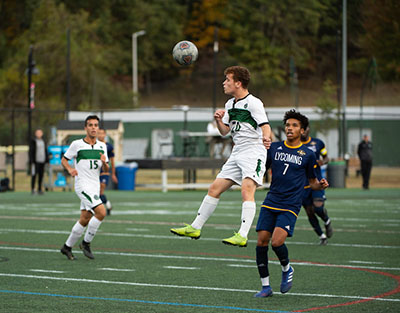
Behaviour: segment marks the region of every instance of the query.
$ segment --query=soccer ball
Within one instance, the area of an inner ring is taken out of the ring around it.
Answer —
[[[179,41],[174,47],[172,53],[173,57],[178,64],[183,65],[189,65],[196,61],[198,57],[198,50],[196,46],[196,45],[189,41]]]

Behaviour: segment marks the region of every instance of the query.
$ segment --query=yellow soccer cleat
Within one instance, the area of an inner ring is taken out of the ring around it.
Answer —
[[[229,238],[223,239],[223,241],[222,241],[224,244],[236,246],[242,247],[246,247],[247,245],[247,238],[243,237],[238,233],[234,233],[234,236],[233,236]]]
[[[176,235],[181,236],[189,237],[193,239],[199,239],[201,234],[201,231],[202,230],[193,228],[191,225],[185,224],[187,226],[180,228],[174,228],[170,229],[171,232]]]

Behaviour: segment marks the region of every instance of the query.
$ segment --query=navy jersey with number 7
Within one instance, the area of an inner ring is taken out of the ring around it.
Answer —
[[[295,147],[291,147],[286,144],[286,141],[272,143],[268,151],[267,168],[271,168],[272,174],[272,179],[269,191],[263,203],[262,207],[272,210],[276,212],[283,211],[288,211],[292,213],[297,217],[301,207],[304,188],[304,183],[305,179],[316,178],[315,167],[316,169],[316,161],[314,152],[309,149],[305,146],[301,144]]]

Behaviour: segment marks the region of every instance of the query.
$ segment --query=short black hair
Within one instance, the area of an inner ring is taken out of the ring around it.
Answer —
[[[90,120],[97,119],[95,120],[100,121],[99,117],[96,115],[89,115],[85,120],[85,128],[87,125],[87,121]]]
[[[309,127],[309,121],[307,117],[294,109],[293,109],[291,110],[290,110],[285,113],[283,121],[284,125],[285,125],[288,119],[295,119],[299,121],[300,121],[301,127],[302,128],[305,130]]]

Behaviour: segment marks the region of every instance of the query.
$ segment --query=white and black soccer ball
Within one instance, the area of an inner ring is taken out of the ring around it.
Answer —
[[[198,50],[195,44],[189,41],[184,40],[186,41],[181,41],[176,44],[173,49],[172,53],[173,57],[178,64],[183,65],[189,65],[196,61],[198,57]]]

